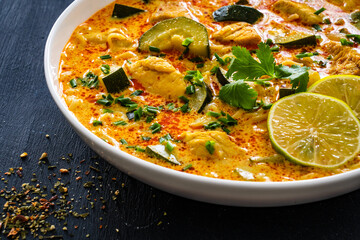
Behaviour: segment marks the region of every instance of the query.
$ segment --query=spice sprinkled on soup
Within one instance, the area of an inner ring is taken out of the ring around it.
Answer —
[[[279,0],[256,1],[252,0],[237,1],[225,0],[199,1],[117,0],[99,11],[76,28],[62,52],[59,70],[59,79],[63,92],[63,97],[69,109],[86,128],[107,143],[125,152],[149,162],[186,173],[222,179],[245,181],[291,181],[318,178],[346,172],[360,167],[360,47],[360,7],[355,0],[321,0],[314,2]]]

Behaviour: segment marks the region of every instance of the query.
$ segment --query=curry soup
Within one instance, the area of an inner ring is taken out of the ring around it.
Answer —
[[[355,21],[349,15],[360,8],[358,0],[319,0],[315,1],[263,0],[238,1],[241,5],[229,0],[189,1],[165,1],[151,0],[147,3],[139,0],[118,0],[99,11],[86,21],[77,27],[63,50],[60,62],[59,79],[68,108],[86,128],[109,144],[139,158],[169,168],[193,174],[222,179],[258,181],[290,181],[323,177],[348,171],[360,167],[359,157],[336,169],[324,169],[294,164],[286,160],[273,149],[269,138],[266,121],[270,105],[279,99],[280,95],[293,93],[291,82],[287,79],[272,79],[267,81],[265,76],[255,81],[250,81],[246,84],[257,93],[253,102],[246,101],[239,107],[232,106],[219,97],[220,89],[233,80],[225,74],[233,59],[232,46],[243,46],[256,59],[255,51],[260,46],[271,50],[277,65],[307,67],[309,86],[322,77],[337,74],[360,75],[359,31]],[[242,19],[234,21],[235,11],[242,11]]]

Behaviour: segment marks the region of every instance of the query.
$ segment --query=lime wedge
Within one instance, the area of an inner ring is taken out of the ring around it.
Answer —
[[[360,118],[360,77],[353,75],[332,75],[334,76],[329,76],[322,79],[318,81],[311,86],[308,91],[334,97],[343,101],[348,104],[350,108],[354,111],[357,118]]]
[[[325,168],[332,168],[337,167],[354,158],[360,151],[360,123],[351,109],[344,102],[332,97],[313,93],[299,93],[281,99],[274,104],[269,112],[268,123],[268,128],[271,142],[275,149],[289,160],[302,165],[313,166]]]

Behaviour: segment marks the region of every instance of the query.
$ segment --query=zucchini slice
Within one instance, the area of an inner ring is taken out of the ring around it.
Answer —
[[[232,80],[227,78],[226,79],[226,74],[225,70],[219,67],[217,70],[216,75],[217,78],[219,83],[223,86],[232,82]]]
[[[280,99],[287,96],[294,94],[295,94],[295,89],[289,88],[280,88],[279,91],[279,97]]]
[[[128,17],[141,12],[145,12],[145,10],[140,9],[124,5],[119,4],[115,4],[112,15],[112,18],[122,19],[123,18]]]
[[[263,17],[263,13],[262,13],[256,9],[248,6],[240,5],[229,5],[220,8],[213,12],[213,16],[214,20],[218,22],[227,21],[237,21],[246,22],[252,24],[256,22],[261,18]]]
[[[155,158],[161,159],[173,164],[177,165],[181,165],[181,164],[176,158],[174,155],[167,152],[165,146],[160,144],[158,145],[153,145],[147,146],[145,152],[150,156],[157,157]]]
[[[356,11],[352,13],[351,12],[350,18],[351,16],[352,23],[356,28],[360,29],[360,11]]]
[[[202,82],[202,86],[196,86],[195,84],[195,92],[192,96],[189,101],[189,107],[198,112],[199,113],[203,110],[206,105],[212,101],[212,97],[213,97],[210,89],[206,83]]]
[[[186,50],[182,45],[182,41],[188,38],[194,40],[189,46],[189,53],[197,56],[210,57],[210,47],[207,29],[204,25],[191,19],[184,17],[175,18],[164,20],[158,23],[142,35],[139,40],[139,51],[149,51],[150,46],[160,49],[160,51],[173,49]]]
[[[102,78],[108,92],[111,93],[117,93],[122,91],[127,88],[130,84],[130,82],[125,72],[121,66],[120,68],[106,76]]]
[[[301,47],[311,45],[316,45],[317,43],[316,36],[311,34],[304,33],[298,32],[300,33],[296,33],[289,36],[281,37],[277,37],[275,40],[275,44],[277,44],[281,45],[285,47],[292,48]]]

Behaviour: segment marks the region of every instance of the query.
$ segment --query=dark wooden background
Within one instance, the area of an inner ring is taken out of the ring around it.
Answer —
[[[244,239],[360,239],[360,190],[332,199],[315,203],[289,207],[273,208],[251,208],[220,206],[189,200],[160,191],[138,181],[122,173],[100,158],[92,158],[97,155],[78,137],[57,108],[48,91],[45,80],[43,66],[43,53],[47,36],[54,22],[61,13],[72,1],[68,0],[0,0],[0,156],[0,178],[11,167],[24,167],[24,177],[20,178],[16,176],[10,176],[8,186],[20,186],[32,178],[32,173],[36,173],[40,184],[51,187],[59,176],[63,182],[69,181],[69,198],[73,198],[74,209],[80,212],[91,212],[86,219],[68,217],[68,232],[62,231],[63,223],[53,219],[48,220],[57,226],[57,234],[64,235],[64,239]],[[38,160],[43,151],[48,153],[49,164],[60,166],[54,170],[48,170],[46,166],[38,165]],[[90,199],[98,199],[102,197],[106,200],[105,209],[101,209],[102,205],[98,200],[92,208],[85,195],[90,195]],[[72,169],[70,174],[61,177],[58,170],[60,167]],[[82,185],[87,181],[95,181],[96,188],[85,189]],[[21,161],[19,155],[23,152],[28,152],[29,157]],[[68,158],[69,152],[74,155],[69,161],[61,160],[62,155]],[[82,171],[76,175],[83,179],[75,182],[75,170]],[[91,166],[96,167],[101,173],[92,170],[86,175]],[[111,199],[117,189],[119,193],[116,200]],[[0,189],[5,188],[5,183],[0,180]],[[52,173],[56,173],[56,177],[48,178]],[[0,199],[1,208],[5,201]],[[98,176],[102,176],[103,180],[98,180]],[[75,224],[80,227],[74,229]]]

